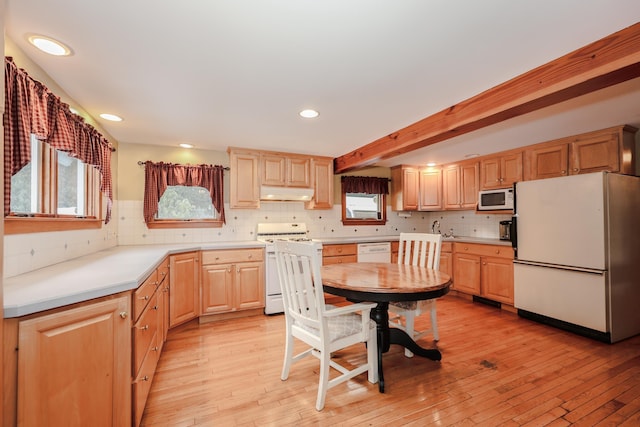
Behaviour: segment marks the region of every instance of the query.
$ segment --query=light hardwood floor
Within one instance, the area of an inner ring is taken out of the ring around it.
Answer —
[[[640,336],[613,345],[605,344],[520,318],[511,313],[448,295],[438,301],[438,315],[441,339],[437,345],[444,357],[440,363],[417,357],[405,359],[402,348],[394,345],[384,357],[386,393],[380,394],[376,385],[368,383],[364,374],[328,391],[325,409],[319,413],[314,408],[318,383],[319,362],[312,357],[294,364],[287,382],[280,380],[284,343],[284,316],[261,316],[203,324],[192,322],[171,330],[156,372],[142,423],[147,426],[203,426],[322,425],[375,426],[379,425],[498,426],[593,426],[640,426]],[[363,346],[334,355],[347,360],[361,360],[366,356]]]

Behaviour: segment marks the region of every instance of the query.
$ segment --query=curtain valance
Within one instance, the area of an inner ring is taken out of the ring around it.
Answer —
[[[355,193],[378,194],[389,194],[389,179],[387,178],[359,176],[342,176],[341,180],[342,186],[342,191],[345,193]]]
[[[6,217],[10,213],[11,177],[31,161],[30,139],[32,134],[56,149],[63,151],[87,164],[97,167],[102,176],[100,189],[108,197],[105,223],[109,223],[113,201],[112,192],[111,159],[112,145],[93,127],[76,114],[72,113],[68,105],[64,103],[43,84],[31,78],[26,71],[17,67],[11,57],[5,57],[5,113],[3,117],[5,166],[4,181],[4,213]]]

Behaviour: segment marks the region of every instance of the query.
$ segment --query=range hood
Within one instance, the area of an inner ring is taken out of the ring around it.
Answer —
[[[272,186],[261,186],[260,191],[260,199],[266,201],[270,200],[275,201],[310,201],[315,191],[311,188],[284,187]]]

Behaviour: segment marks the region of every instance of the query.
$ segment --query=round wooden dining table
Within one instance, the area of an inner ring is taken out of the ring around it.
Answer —
[[[384,393],[384,380],[382,360],[382,354],[388,352],[391,344],[398,344],[410,350],[416,355],[437,361],[441,360],[441,353],[436,349],[426,349],[420,346],[403,330],[389,327],[388,307],[390,302],[405,301],[416,301],[437,298],[448,293],[451,282],[450,276],[437,270],[423,267],[393,263],[355,263],[332,264],[323,266],[321,271],[324,291],[328,293],[344,297],[348,300],[354,302],[374,302],[378,304],[371,312],[371,319],[375,321],[377,326],[379,391]]]

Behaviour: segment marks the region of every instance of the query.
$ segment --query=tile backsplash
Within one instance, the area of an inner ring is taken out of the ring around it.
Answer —
[[[375,226],[342,226],[341,206],[337,205],[329,210],[305,210],[302,202],[262,202],[260,210],[249,210],[231,209],[225,205],[226,223],[222,228],[204,229],[148,229],[143,220],[143,202],[126,200],[114,202],[113,217],[111,223],[99,230],[88,230],[52,233],[39,233],[4,236],[4,277],[9,277],[119,245],[134,245],[239,241],[254,240],[257,222],[306,222],[310,237],[319,238],[396,235],[401,232],[430,232],[433,221],[439,220],[441,233],[445,233],[452,229],[455,235],[488,238],[498,238],[498,224],[501,220],[510,219],[510,215],[478,214],[474,211],[414,212],[403,214],[387,210],[387,225]]]

